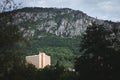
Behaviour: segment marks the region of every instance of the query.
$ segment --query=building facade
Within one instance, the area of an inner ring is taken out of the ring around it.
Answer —
[[[49,65],[51,65],[51,57],[42,52],[41,54],[41,52],[37,55],[26,56],[26,61],[31,64],[35,65],[36,68],[43,68]]]

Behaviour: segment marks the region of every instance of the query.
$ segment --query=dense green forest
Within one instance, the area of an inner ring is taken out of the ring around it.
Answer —
[[[19,26],[20,30],[21,28],[25,28],[25,31],[29,30],[30,31],[35,33],[31,34],[27,34],[29,35],[24,38],[28,39],[27,42],[27,46],[26,44],[25,46],[22,42],[21,45],[24,45],[24,49],[22,52],[24,56],[32,55],[37,54],[39,54],[39,52],[44,52],[48,55],[50,55],[52,60],[51,63],[53,65],[55,65],[57,61],[60,61],[61,65],[65,66],[66,67],[73,67],[74,64],[73,63],[75,58],[78,56],[79,52],[80,44],[79,46],[80,42],[80,38],[82,37],[78,36],[71,37],[67,36],[58,36],[54,34],[50,33],[49,33],[44,30],[41,31],[37,29],[36,24],[42,24],[44,21],[44,19],[40,20],[38,18],[38,20],[34,22],[35,21],[30,22],[32,21],[27,21],[24,23],[20,23]],[[59,17],[59,16],[55,18],[57,19],[61,17]],[[38,11],[37,7],[35,11],[37,10]],[[23,33],[24,35],[24,30]],[[26,8],[25,10],[27,10]],[[17,11],[19,11],[18,9]],[[29,9],[28,10],[29,12]]]
[[[23,55],[29,55],[38,54],[40,52],[44,52],[49,55],[51,56],[52,61],[52,65],[56,64],[57,61],[60,61],[62,65],[66,66],[67,67],[73,67],[73,64],[74,60],[77,56],[79,52],[79,47],[80,39],[79,37],[71,38],[63,37],[59,37],[49,33],[50,34],[43,32],[39,32],[39,33],[41,37],[39,38],[38,39],[38,34],[30,39],[26,47],[23,51]]]

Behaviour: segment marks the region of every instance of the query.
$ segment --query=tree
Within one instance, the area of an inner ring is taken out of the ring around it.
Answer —
[[[16,4],[14,0],[1,0],[0,3],[0,11],[1,13],[5,11],[13,10],[18,8],[19,6],[20,8],[21,3]]]
[[[92,25],[87,28],[86,32],[83,36],[81,43],[81,47],[80,51],[84,54],[83,55],[76,59],[75,66],[76,71],[79,73],[79,78],[82,80],[114,80],[120,76],[117,76],[120,72],[119,70],[120,64],[116,64],[120,61],[118,58],[119,57],[120,59],[120,55],[118,51],[116,51],[113,45],[113,41],[115,41],[110,38],[110,34],[112,34],[112,31],[105,29],[106,28],[102,25],[97,25],[96,23],[92,23]]]
[[[10,77],[10,75],[14,73],[13,72],[17,71],[24,63],[24,59],[22,57],[20,53],[21,53],[21,46],[20,48],[19,43],[23,40],[21,32],[20,33],[18,26],[16,25],[14,25],[10,22],[12,22],[12,13],[8,12],[6,13],[0,13],[0,45],[1,43],[0,48],[0,65],[1,63],[0,70],[0,79],[3,80],[10,80],[11,75]]]

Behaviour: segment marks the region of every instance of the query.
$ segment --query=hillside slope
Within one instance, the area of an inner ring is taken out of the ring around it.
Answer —
[[[24,9],[19,9],[11,12],[14,14],[13,19],[13,24],[15,24],[19,26],[21,33],[22,31],[24,35],[22,36],[25,37],[28,41],[28,46],[24,49],[23,54],[25,55],[38,54],[39,51],[45,52],[52,57],[52,64],[56,64],[57,61],[60,61],[62,65],[67,66],[73,66],[74,58],[79,54],[79,50],[80,38],[81,35],[91,23],[91,22],[95,22],[98,24],[102,24],[109,30],[118,29],[120,28],[120,24],[118,21],[117,23],[109,21],[100,20],[89,16],[81,11],[69,9],[70,8],[60,8],[62,9],[54,8],[22,8]],[[118,38],[119,38],[119,31],[116,33]]]

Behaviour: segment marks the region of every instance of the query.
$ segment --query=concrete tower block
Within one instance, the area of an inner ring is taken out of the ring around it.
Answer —
[[[26,60],[27,62],[32,64],[35,65],[36,68],[43,68],[47,66],[47,65],[51,65],[51,57],[47,55],[43,52],[40,52],[38,55],[26,56]]]

